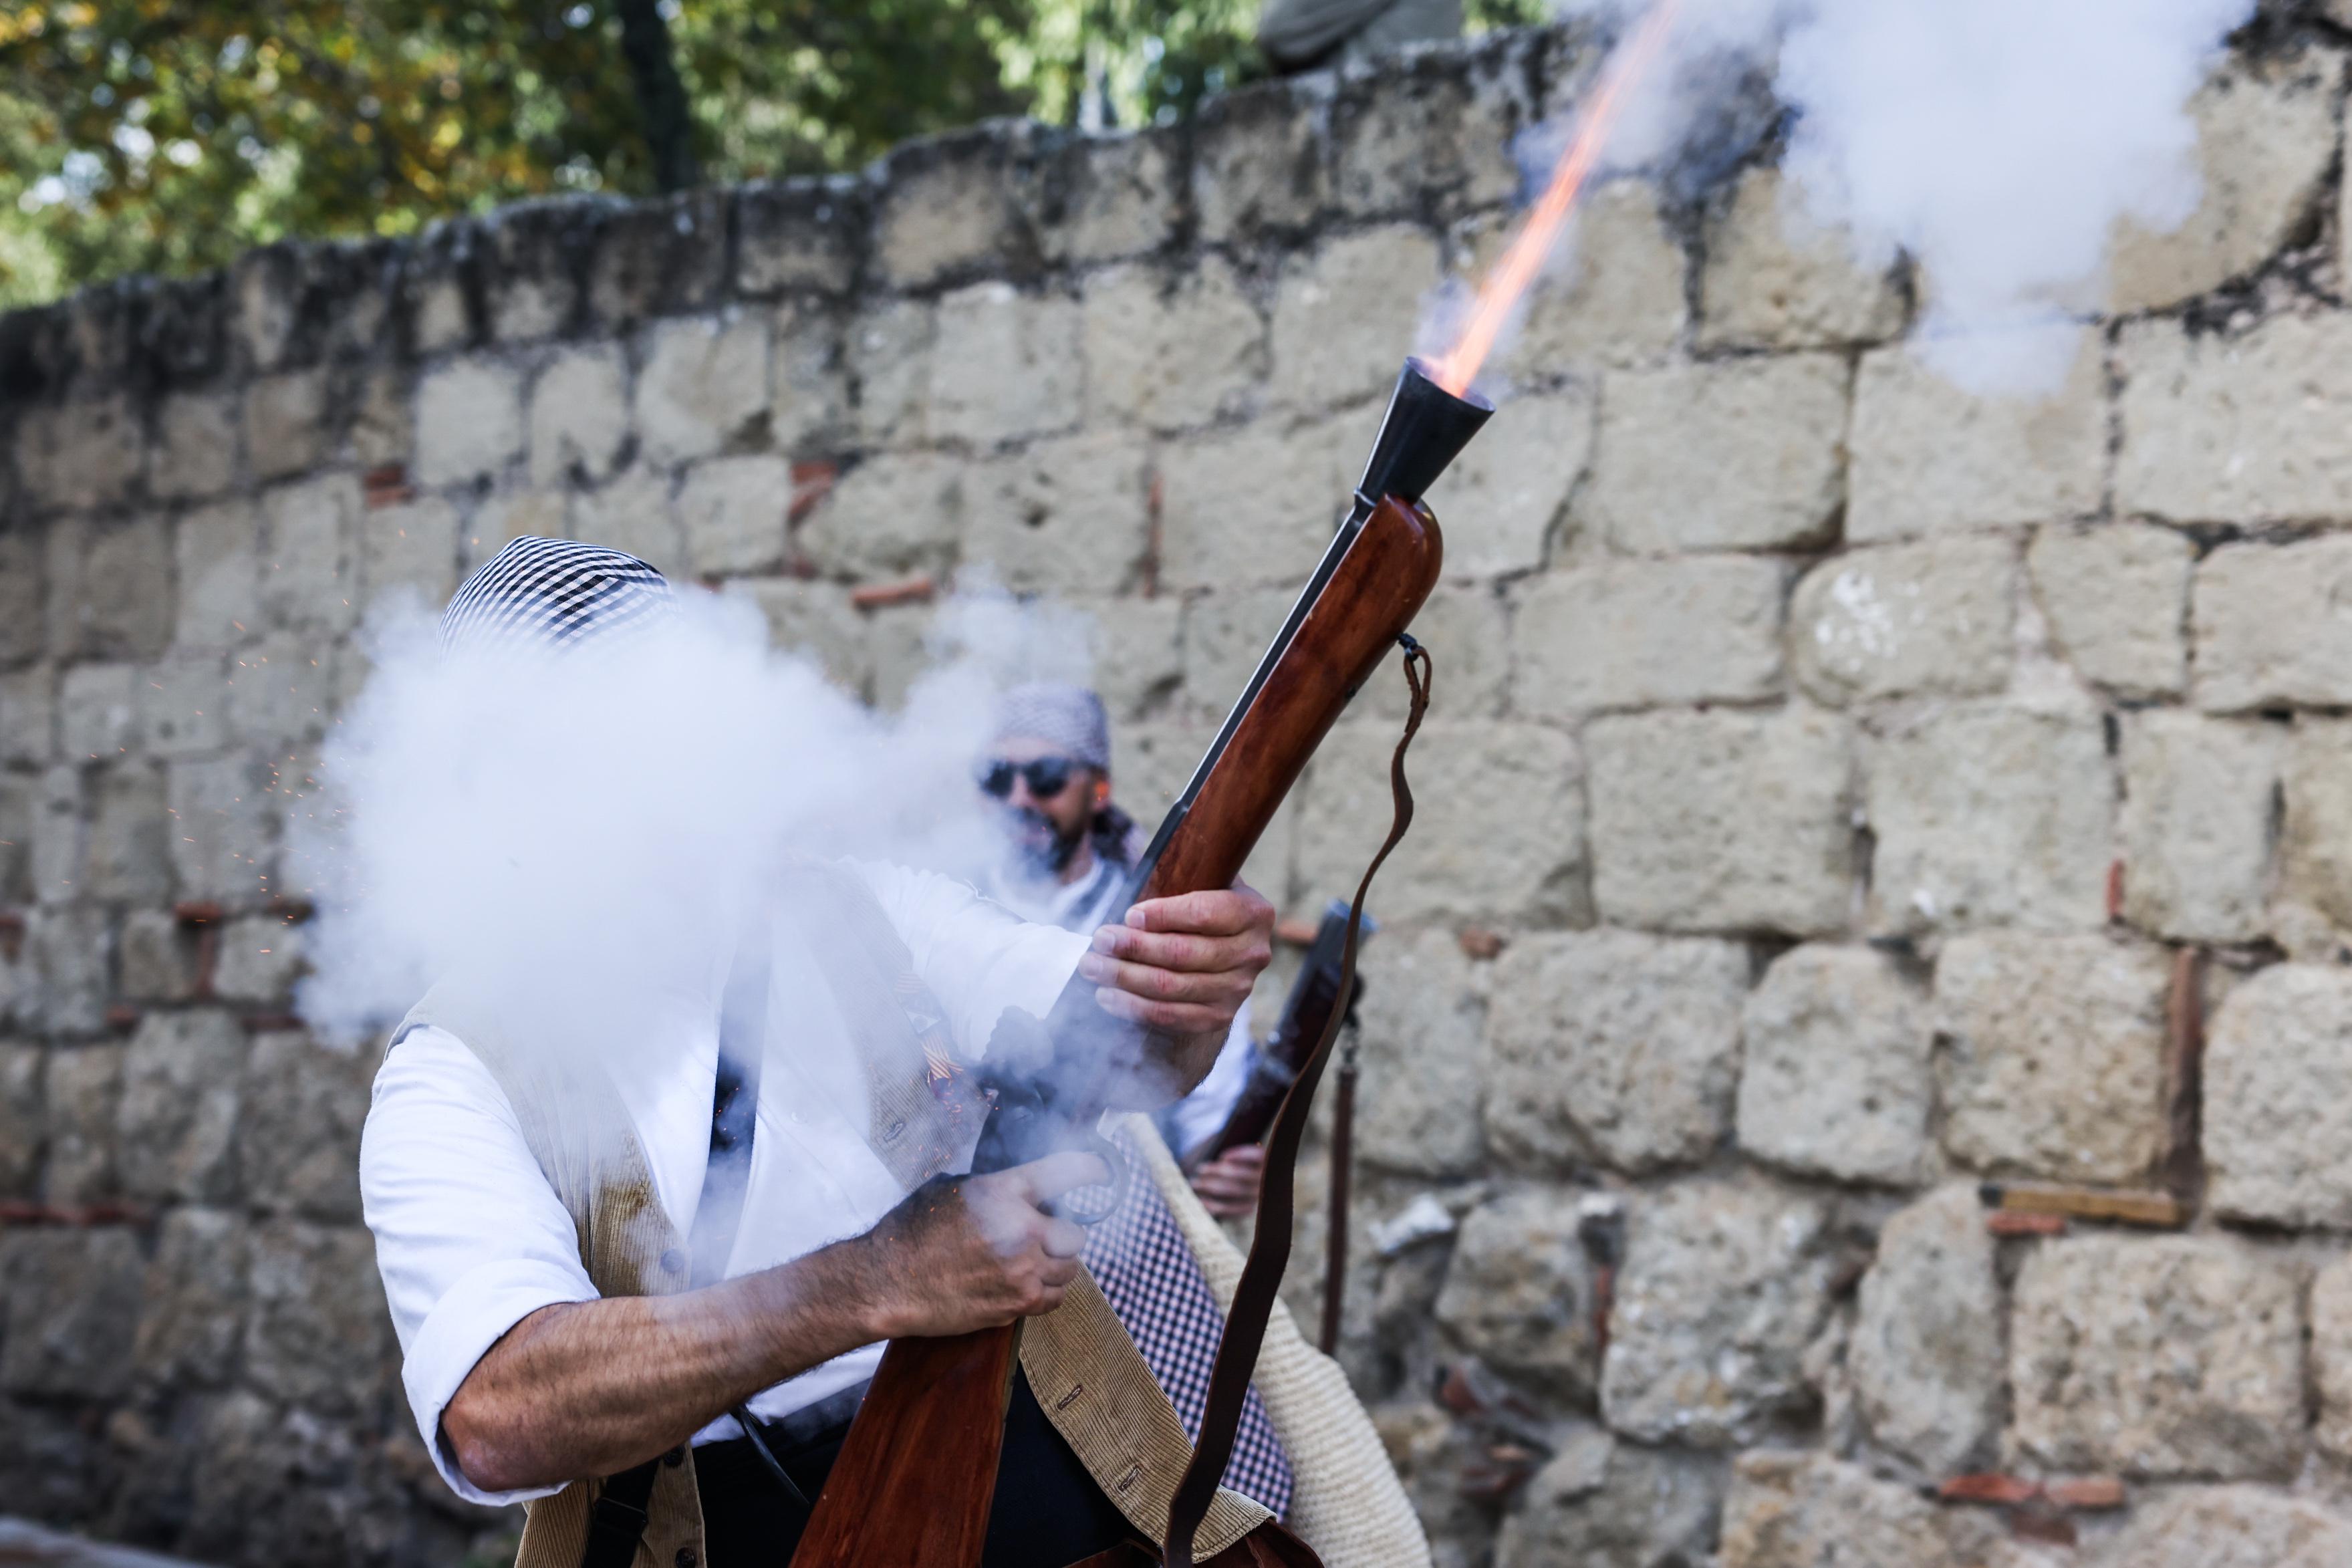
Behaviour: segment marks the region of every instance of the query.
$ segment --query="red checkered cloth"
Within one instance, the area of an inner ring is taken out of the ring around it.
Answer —
[[[1197,1442],[1219,1339],[1225,1325],[1223,1313],[1171,1210],[1153,1184],[1129,1134],[1123,1128],[1111,1136],[1134,1175],[1118,1208],[1092,1228],[1081,1258],[1172,1404],[1189,1439]],[[1235,1442],[1222,1484],[1264,1505],[1278,1519],[1285,1515],[1294,1489],[1290,1464],[1254,1385],[1247,1394]]]

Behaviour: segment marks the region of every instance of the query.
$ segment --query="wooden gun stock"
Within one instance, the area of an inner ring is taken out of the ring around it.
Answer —
[[[1392,648],[1435,584],[1443,563],[1441,532],[1427,509],[1391,495],[1353,513],[1198,772],[1146,853],[1139,898],[1227,888],[1348,700]],[[1018,1323],[961,1336],[894,1341],[887,1349],[794,1556],[793,1568],[973,1568],[979,1563],[996,1482],[1005,1405],[1018,1347]],[[1078,1108],[1073,1121],[1090,1128],[1098,1105]]]

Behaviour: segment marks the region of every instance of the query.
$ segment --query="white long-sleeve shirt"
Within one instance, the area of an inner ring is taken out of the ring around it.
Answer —
[[[505,1092],[465,1043],[443,1028],[412,1029],[391,1047],[375,1080],[360,1156],[362,1198],[404,1360],[403,1384],[440,1475],[460,1497],[494,1505],[549,1495],[556,1487],[488,1493],[467,1479],[441,1432],[442,1413],[482,1354],[521,1319],[544,1307],[598,1296],[579,1255],[572,1221],[540,1169]],[[748,1187],[727,1277],[775,1266],[872,1227],[904,1193],[863,1138],[864,1071],[828,985],[803,947],[785,941],[775,951]],[[1023,921],[950,879],[888,867],[857,867],[908,949],[917,973],[948,1013],[955,1037],[975,1058],[1007,1005],[1045,1016],[1087,948],[1087,937]],[[717,997],[687,992],[655,999],[644,1050],[605,1066],[645,1151],[658,1201],[681,1237],[692,1229],[707,1163],[719,1043]],[[880,1344],[856,1350],[753,1396],[751,1411],[773,1420],[873,1375]],[[695,1436],[697,1445],[738,1435],[725,1417]]]

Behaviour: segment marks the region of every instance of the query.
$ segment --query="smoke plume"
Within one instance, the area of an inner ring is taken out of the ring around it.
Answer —
[[[1744,75],[1764,73],[1792,118],[1782,166],[1806,220],[1847,230],[1864,267],[1881,268],[1906,253],[1917,264],[1923,314],[1915,347],[1943,374],[1979,393],[2046,391],[2063,379],[2074,348],[2066,325],[2097,311],[2107,242],[2121,219],[2160,233],[2185,222],[2200,198],[2195,126],[2186,108],[2231,29],[2252,14],[2254,0],[1683,0],[1664,59],[1630,104],[1606,156],[1619,169],[1672,164]],[[1650,7],[1651,0],[1564,0],[1564,12],[1602,17],[1620,34]]]

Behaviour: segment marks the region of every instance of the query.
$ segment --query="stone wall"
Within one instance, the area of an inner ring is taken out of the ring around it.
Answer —
[[[2352,326],[2339,244],[2346,33],[2294,18],[2263,23],[2200,95],[2205,204],[2176,235],[2118,234],[2107,300],[2061,390],[2034,404],[1973,399],[1925,372],[1903,343],[1915,289],[1782,222],[1769,103],[1733,105],[1691,167],[1597,192],[1574,272],[1538,300],[1507,366],[1517,390],[1440,491],[1452,573],[1418,628],[1438,653],[1438,708],[1413,762],[1422,815],[1380,890],[1364,1031],[1360,1180],[1345,1363],[1378,1414],[1447,1565],[1783,1568],[2352,1561]],[[1188,767],[1329,526],[1427,289],[1494,249],[1514,190],[1510,134],[1570,99],[1593,58],[1572,33],[1531,33],[1221,99],[1192,127],[1093,140],[1006,125],[904,148],[866,176],[623,203],[532,205],[399,245],[271,247],[219,278],[116,286],[0,323],[0,1197],[20,1201],[0,1242],[0,1506],[232,1562],[454,1563],[488,1521],[443,1495],[407,1424],[352,1173],[371,1064],[320,1049],[287,1014],[305,914],[274,883],[280,815],[365,665],[348,635],[380,594],[439,594],[515,532],[571,532],[757,598],[778,635],[886,703],[919,667],[932,583],[971,564],[1094,611],[1128,800],[1145,815]],[[1385,820],[1381,767],[1402,695],[1384,681],[1334,736],[1250,873],[1295,915],[1347,889]],[[2157,1194],[2153,1226],[1987,1214],[1980,1181]]]

